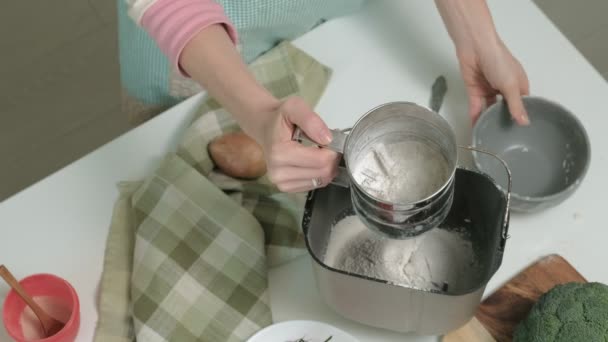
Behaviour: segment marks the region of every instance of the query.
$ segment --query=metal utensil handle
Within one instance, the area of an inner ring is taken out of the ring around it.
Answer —
[[[447,82],[444,76],[440,75],[434,82],[431,88],[431,96],[429,102],[429,106],[432,111],[438,113],[443,103],[447,90]]]
[[[300,128],[296,126],[292,135],[292,140],[301,143],[306,142],[320,147],[327,148],[343,155],[344,148],[346,141],[347,134],[352,128],[348,128],[343,130],[330,130],[332,137],[332,141],[327,145],[323,145],[319,144],[306,135]],[[346,168],[339,165],[338,170],[338,175],[333,179],[331,183],[340,186],[348,188],[350,185],[350,177]]]
[[[301,143],[306,142],[325,148],[332,150],[341,154],[344,152],[344,148],[346,141],[347,135],[341,130],[334,129],[330,130],[332,136],[332,140],[329,144],[325,145],[320,144],[315,141],[307,136],[305,132],[301,130],[301,128],[296,126],[292,135],[292,141],[296,141]]]
[[[505,214],[502,229],[502,238],[501,249],[504,249],[504,245],[508,236],[508,228],[510,216],[510,203],[511,199],[512,179],[512,175],[507,163],[501,158],[497,155],[491,152],[487,151],[471,146],[464,146],[458,145],[458,148],[460,148],[485,154],[493,157],[499,161],[506,170],[508,183],[507,183],[506,206]]]

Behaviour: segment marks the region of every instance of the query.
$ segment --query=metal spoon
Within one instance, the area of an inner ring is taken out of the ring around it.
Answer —
[[[33,311],[39,320],[46,337],[52,336],[59,332],[65,325],[65,324],[55,319],[49,315],[35,302],[31,296],[26,293],[26,292],[16,279],[4,265],[0,265],[0,275],[6,282]]]

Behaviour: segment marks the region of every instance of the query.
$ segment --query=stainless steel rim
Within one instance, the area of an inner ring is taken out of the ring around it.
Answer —
[[[431,203],[447,189],[455,176],[455,174],[457,167],[457,161],[456,161],[451,171],[450,175],[443,185],[432,194],[415,202],[409,203],[393,203],[385,201],[369,194],[356,183],[353,181],[351,185],[353,185],[359,189],[361,193],[365,195],[367,198],[383,205],[390,205],[396,208],[395,210],[410,210],[409,207],[418,208],[422,208],[427,206]],[[384,107],[397,104],[413,105],[427,110],[431,113],[437,116],[437,119],[443,122],[449,127],[449,123],[443,117],[434,111],[428,106],[409,101],[392,101],[377,106],[371,109],[358,119],[352,127],[341,131],[344,133],[352,131],[353,127],[355,127],[368,116],[374,112]],[[349,135],[348,135],[345,143],[343,156],[347,154],[348,139]],[[349,169],[348,159],[344,158],[347,172],[352,179]],[[433,123],[429,123],[429,124],[434,126]]]
[[[499,161],[505,169],[507,174],[507,188],[505,209],[505,214],[503,222],[502,232],[502,236],[505,241],[508,237],[508,228],[510,215],[511,199],[512,181],[512,177],[510,169],[505,161],[497,155],[491,152],[471,146],[458,145],[457,147],[463,149],[467,150],[486,154],[493,157]]]

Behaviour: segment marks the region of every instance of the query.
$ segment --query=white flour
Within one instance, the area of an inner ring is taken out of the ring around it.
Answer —
[[[353,176],[356,182],[364,188],[369,194],[386,201],[396,203],[411,203],[426,198],[436,192],[450,177],[447,159],[438,151],[421,142],[409,140],[387,144],[382,142],[376,143],[362,152],[362,156],[353,167]]]
[[[357,216],[353,215],[345,218],[338,222],[332,229],[323,263],[334,268],[365,276],[387,281],[391,283],[423,289],[431,289],[442,290],[445,281],[448,285],[448,291],[457,291],[459,286],[472,272],[476,272],[472,244],[458,233],[437,228],[429,231],[417,237],[404,240],[389,239],[369,230]]]

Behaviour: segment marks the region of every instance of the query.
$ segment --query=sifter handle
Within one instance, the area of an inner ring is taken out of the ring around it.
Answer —
[[[327,145],[323,145],[319,144],[306,135],[306,133],[301,130],[300,127],[296,126],[292,135],[292,140],[303,144],[314,145],[334,151],[343,155],[347,137],[350,129],[340,130],[332,129],[330,131],[332,135],[332,141]],[[342,166],[338,166],[338,175],[333,179],[331,183],[339,186],[346,187],[350,187],[350,177],[346,168]]]
[[[296,126],[292,135],[292,141],[296,141],[302,143],[313,144],[325,148],[327,148],[338,153],[343,154],[346,142],[347,134],[340,130],[334,129],[330,130],[332,137],[332,141],[327,145],[322,145],[316,142],[307,136],[305,132],[301,130],[301,128]]]

